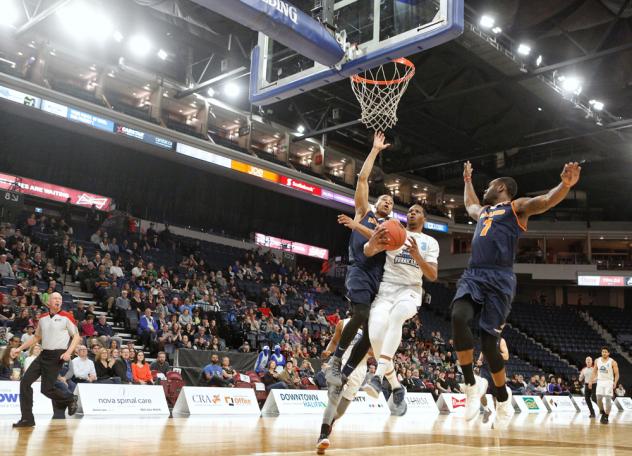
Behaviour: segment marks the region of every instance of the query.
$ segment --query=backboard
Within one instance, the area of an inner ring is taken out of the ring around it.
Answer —
[[[457,37],[463,32],[463,0],[333,0],[334,4],[335,37],[345,51],[343,59],[334,66],[327,66],[314,61],[270,38],[264,33],[259,33],[258,44],[252,52],[250,98],[252,104],[267,105],[334,82],[380,65],[390,60],[411,55],[444,43]],[[301,12],[311,16],[311,9],[305,8]],[[269,3],[278,0],[263,0]]]

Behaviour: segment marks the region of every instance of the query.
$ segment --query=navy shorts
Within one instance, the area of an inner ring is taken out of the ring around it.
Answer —
[[[500,337],[502,329],[511,310],[511,306],[516,290],[516,278],[512,271],[497,269],[467,268],[457,284],[457,290],[453,302],[469,295],[474,302],[480,306],[480,315],[479,322],[480,328],[496,337]]]
[[[347,273],[345,280],[345,286],[347,291],[346,296],[351,303],[358,305],[364,305],[370,307],[378,292],[382,274],[373,273],[365,271],[357,267],[349,267]]]

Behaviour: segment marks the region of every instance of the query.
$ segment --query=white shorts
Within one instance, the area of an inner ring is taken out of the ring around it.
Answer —
[[[597,381],[597,385],[596,394],[598,396],[612,397],[613,396],[614,386],[614,382],[612,381]]]
[[[396,306],[405,306],[408,315],[407,319],[411,318],[415,316],[422,301],[422,286],[399,285],[382,282],[377,295],[372,304],[371,309],[377,308],[388,313]]]
[[[352,401],[362,385],[366,376],[367,370],[367,365],[368,355],[363,358],[363,359],[352,373],[347,379],[346,385],[342,395],[342,397],[350,401]],[[343,365],[346,364],[346,359],[343,358]]]

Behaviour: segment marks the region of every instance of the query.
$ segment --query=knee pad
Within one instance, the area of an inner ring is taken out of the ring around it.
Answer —
[[[469,327],[469,321],[473,318],[474,312],[472,304],[468,300],[459,299],[453,303],[451,315],[452,329],[452,335],[454,342],[454,347],[457,352],[473,349],[474,342],[472,333]]]
[[[369,319],[370,311],[370,306],[360,305],[355,305],[353,308],[353,312],[352,319],[356,319],[359,320],[363,322],[368,320]]]
[[[483,331],[481,334],[481,348],[484,355],[490,367],[490,371],[494,374],[500,372],[504,367],[504,361],[501,355],[497,344],[498,340],[495,336]]]

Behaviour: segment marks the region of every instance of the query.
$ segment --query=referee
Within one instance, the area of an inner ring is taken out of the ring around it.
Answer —
[[[584,383],[584,397],[588,408],[590,413],[590,417],[593,418],[596,416],[593,406],[593,401],[597,403],[596,392],[596,387],[592,386],[594,374],[593,360],[589,355],[585,360],[586,366],[581,370],[580,374],[579,381]]]
[[[19,347],[13,349],[12,353],[19,354],[37,343],[41,343],[43,351],[31,364],[25,373],[20,383],[20,404],[22,417],[18,422],[13,424],[13,428],[31,427],[35,425],[33,413],[33,391],[31,386],[41,375],[41,393],[52,400],[54,409],[64,409],[68,407],[68,414],[73,416],[77,409],[76,397],[72,393],[58,389],[55,386],[60,369],[64,362],[69,361],[73,352],[81,340],[73,316],[69,313],[61,311],[62,297],[60,293],[52,293],[48,301],[49,313],[42,314],[34,337],[30,339]]]

